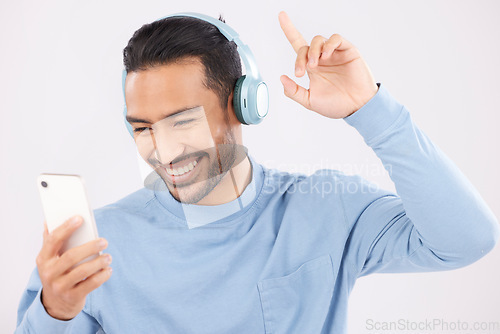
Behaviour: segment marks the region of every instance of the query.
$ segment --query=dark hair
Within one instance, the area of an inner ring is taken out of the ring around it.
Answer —
[[[233,90],[237,80],[242,74],[241,63],[236,43],[227,39],[216,26],[206,21],[192,17],[168,17],[144,25],[134,33],[123,51],[123,59],[126,72],[146,70],[156,66],[179,62],[195,57],[200,60],[204,68],[204,76],[203,85],[214,92],[219,98],[220,107],[226,112],[229,95]],[[221,14],[219,20],[226,23]]]

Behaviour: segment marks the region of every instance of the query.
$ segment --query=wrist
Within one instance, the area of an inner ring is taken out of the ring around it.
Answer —
[[[359,104],[358,103],[359,107],[355,110],[353,111],[349,114],[343,117],[344,118],[348,117],[355,113],[356,112],[369,102],[377,93],[379,89],[380,83],[375,83],[372,90],[367,96],[363,98]]]
[[[44,301],[43,296],[43,287],[40,296],[41,303],[47,314],[51,317],[57,320],[66,321],[72,320],[75,317],[73,316],[68,316],[61,314],[59,314],[53,310],[49,307],[47,305]]]

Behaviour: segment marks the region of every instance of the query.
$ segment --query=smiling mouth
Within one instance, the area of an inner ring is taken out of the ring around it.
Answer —
[[[195,159],[188,160],[181,166],[176,168],[172,168],[161,166],[161,167],[165,172],[167,176],[172,183],[180,183],[189,180],[194,174],[197,170],[197,166],[203,157],[199,157]]]

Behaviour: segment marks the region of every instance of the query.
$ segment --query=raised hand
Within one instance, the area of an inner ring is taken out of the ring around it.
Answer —
[[[361,56],[358,50],[348,41],[338,34],[333,34],[329,39],[317,34],[309,45],[291,21],[286,12],[282,11],[278,15],[281,28],[297,55],[295,66],[295,76],[302,77],[306,71],[310,80],[309,89],[298,85],[286,75],[282,75],[280,79],[284,87],[284,94],[305,107],[327,117],[336,119],[348,116],[358,110],[376,94],[378,87],[368,66]]]

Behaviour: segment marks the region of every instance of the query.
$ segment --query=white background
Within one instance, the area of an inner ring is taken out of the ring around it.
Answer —
[[[279,76],[284,73],[293,78],[295,54],[279,27],[278,12],[284,9],[308,42],[317,34],[327,37],[338,32],[358,47],[378,82],[382,82],[394,97],[407,106],[416,123],[458,166],[477,188],[496,216],[500,217],[500,151],[499,111],[500,5],[497,1],[387,1],[212,1],[121,1],[4,1],[0,6],[0,109],[1,115],[0,148],[1,291],[0,333],[14,332],[19,299],[31,273],[42,241],[43,216],[35,181],[40,172],[81,174],[86,182],[92,207],[97,208],[117,200],[142,187],[134,143],[127,133],[122,117],[123,102],[121,88],[122,52],[132,34],[143,24],[174,12],[195,11],[218,17],[219,12],[253,51],[261,72],[270,89],[270,113],[259,126],[244,127],[244,143],[257,161],[269,167],[310,173],[319,168],[334,168],[359,174],[392,191],[394,186],[378,159],[356,131],[342,120],[328,119],[302,107],[284,96]],[[351,295],[348,320],[350,333],[368,333],[365,321],[427,320],[437,318],[447,322],[499,321],[500,246],[474,264],[455,271],[408,274],[376,274],[359,279]],[[297,81],[308,88],[307,76]]]

